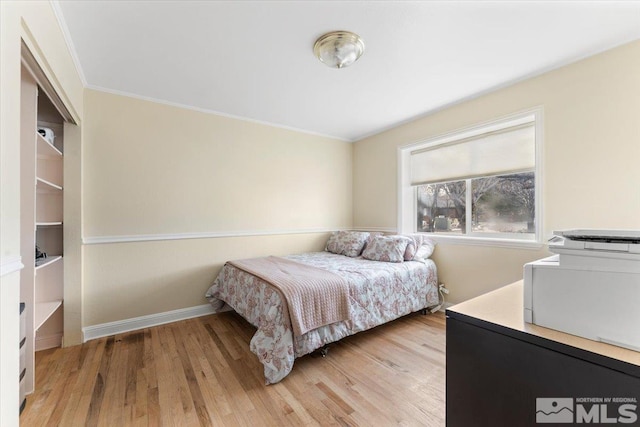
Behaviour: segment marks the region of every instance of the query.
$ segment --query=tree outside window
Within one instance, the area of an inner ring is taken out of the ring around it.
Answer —
[[[417,231],[422,232],[453,234],[506,235],[535,233],[535,172],[525,172],[494,176],[489,176],[463,180],[417,186]]]

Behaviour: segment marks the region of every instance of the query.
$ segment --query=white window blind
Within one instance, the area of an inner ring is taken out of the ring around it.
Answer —
[[[413,151],[410,154],[410,179],[411,185],[419,185],[460,180],[483,176],[488,176],[532,170],[535,168],[535,123],[531,121],[513,126]]]

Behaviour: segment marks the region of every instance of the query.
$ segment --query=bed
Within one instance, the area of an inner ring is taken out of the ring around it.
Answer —
[[[287,299],[282,292],[257,274],[249,272],[231,262],[225,264],[206,295],[216,312],[232,309],[257,328],[249,347],[263,365],[266,384],[277,383],[287,376],[293,367],[295,358],[303,356],[345,337],[374,327],[406,315],[438,304],[437,272],[434,262],[428,258],[433,250],[434,243],[420,235],[398,236],[373,236],[368,233],[339,231],[331,234],[325,251],[285,256],[283,262],[300,264],[336,275],[345,282],[348,294],[349,318],[307,330],[296,328],[288,309]]]

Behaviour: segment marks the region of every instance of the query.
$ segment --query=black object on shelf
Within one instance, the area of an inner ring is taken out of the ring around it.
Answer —
[[[37,245],[35,247],[35,258],[36,260],[43,259],[47,257],[47,255],[46,253],[41,251]]]
[[[37,267],[44,262],[44,261],[47,257],[46,253],[41,251],[39,247],[36,244],[35,249],[35,266]]]

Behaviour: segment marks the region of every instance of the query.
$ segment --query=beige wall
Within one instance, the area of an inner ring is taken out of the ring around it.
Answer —
[[[361,228],[395,228],[397,223],[397,147],[538,106],[544,108],[543,213],[545,238],[555,229],[586,227],[597,228],[640,228],[640,170],[638,164],[640,153],[640,40],[449,108],[356,143],[354,149],[354,226]],[[440,279],[451,289],[450,301],[458,302],[522,278],[522,263],[545,256],[544,250],[522,250],[447,244],[438,245],[434,256],[439,268]]]
[[[150,242],[136,242],[117,244],[98,244],[85,246],[85,275],[84,312],[85,326],[94,325],[207,304],[204,294],[217,275],[224,262],[228,260],[271,255],[281,255],[322,250],[328,237],[327,233],[302,234],[177,240]]]
[[[0,166],[0,262],[20,256],[20,88],[20,54],[21,38],[26,42],[52,84],[75,116],[77,121],[82,120],[83,86],[73,64],[61,31],[49,2],[14,2],[0,1]],[[18,362],[18,311],[20,272],[15,272],[1,277],[0,316],[0,401],[0,425],[18,425],[18,386],[17,382]]]
[[[276,233],[272,236],[174,240],[158,242],[91,244],[85,246],[84,326],[92,325],[204,304],[204,293],[226,259],[319,249],[326,233],[290,235],[286,233],[347,228],[352,225],[352,145],[345,142],[264,125],[93,90],[86,90],[83,163],[84,239],[91,243],[97,238],[149,236],[200,233],[229,234]]]

